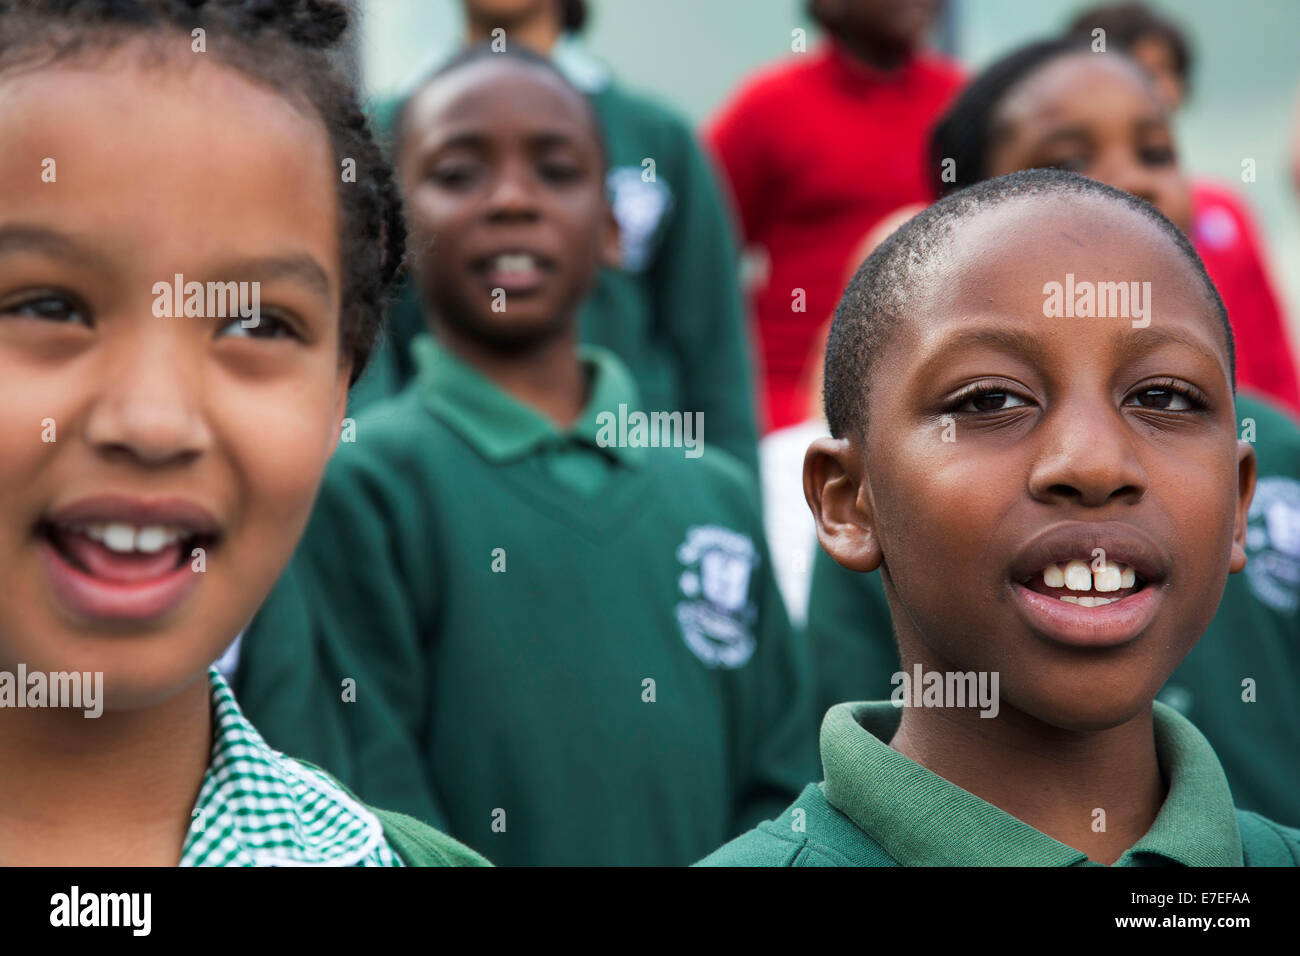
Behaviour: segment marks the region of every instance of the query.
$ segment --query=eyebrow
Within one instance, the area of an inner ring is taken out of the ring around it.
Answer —
[[[1226,366],[1225,356],[1218,353],[1200,338],[1192,334],[1176,329],[1151,327],[1139,330],[1117,343],[1116,350],[1117,357],[1126,360],[1143,351],[1149,351],[1150,347],[1167,344],[1177,345],[1191,349],[1217,365]]]
[[[212,276],[238,277],[245,281],[271,282],[281,280],[297,281],[328,303],[333,302],[333,291],[326,270],[313,256],[304,252],[278,256],[256,257],[231,261],[214,268],[204,268],[204,272]],[[43,226],[17,223],[0,226],[0,256],[35,252],[53,258],[67,260],[81,266],[100,271],[111,271],[115,266],[108,256],[86,245],[74,237]],[[171,275],[162,279],[170,282]]]
[[[948,338],[921,367],[926,370],[946,362],[954,352],[977,346],[983,346],[1022,358],[1032,363],[1042,359],[1043,349],[1037,335],[1011,328],[977,328],[958,332]],[[1116,359],[1126,362],[1160,345],[1172,344],[1188,348],[1219,366],[1225,366],[1224,358],[1197,336],[1182,330],[1152,327],[1136,330],[1116,342],[1114,352]]]
[[[109,257],[79,241],[74,237],[43,226],[19,223],[0,225],[0,255],[10,255],[35,252],[54,258],[69,260],[79,265],[107,272],[112,266]]]
[[[922,366],[926,369],[948,359],[952,352],[976,346],[984,346],[995,350],[1014,354],[1033,361],[1041,358],[1043,351],[1037,335],[1011,328],[976,328],[957,332],[946,340]]]
[[[488,134],[473,132],[461,132],[432,143],[433,150],[441,150],[458,148],[481,149],[492,145]],[[577,146],[582,140],[566,132],[552,131],[541,131],[527,134],[524,139],[530,148],[543,150],[558,146]]]
[[[215,268],[203,270],[212,276],[223,276],[238,277],[244,281],[271,282],[281,280],[296,281],[328,303],[333,302],[333,291],[326,269],[312,256],[304,252],[281,256],[257,257],[232,261]]]

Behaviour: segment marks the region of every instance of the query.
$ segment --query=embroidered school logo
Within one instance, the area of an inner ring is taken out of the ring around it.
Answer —
[[[673,204],[673,196],[667,185],[658,179],[645,181],[642,168],[629,166],[612,169],[607,176],[607,189],[610,195],[614,215],[619,225],[621,267],[627,271],[639,272],[647,268],[660,238],[661,226]]]
[[[684,542],[677,548],[677,558],[685,568],[678,581],[684,599],[676,605],[676,616],[687,646],[709,667],[739,668],[750,659],[756,643],[752,630],[758,610],[750,598],[750,580],[759,560],[752,538],[723,527],[710,525],[690,527]]]
[[[1250,509],[1247,536],[1248,562],[1245,571],[1248,584],[1257,598],[1272,609],[1285,613],[1295,612],[1300,605],[1300,482],[1286,477],[1270,476],[1259,479]]]

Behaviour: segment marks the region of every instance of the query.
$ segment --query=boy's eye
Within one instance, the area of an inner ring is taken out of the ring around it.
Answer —
[[[479,166],[464,162],[448,162],[439,164],[431,171],[429,178],[440,186],[451,189],[462,188],[471,184],[477,179]]]
[[[252,322],[241,318],[234,318],[218,330],[217,337],[275,339],[280,338],[299,338],[292,326],[287,322],[271,314],[263,313],[258,318],[257,324],[245,326],[245,322]]]
[[[1142,149],[1140,154],[1143,162],[1148,165],[1157,166],[1168,166],[1176,163],[1176,154],[1172,147],[1147,147]]]
[[[90,326],[88,311],[67,295],[56,293],[43,293],[6,303],[0,304],[0,315],[12,315],[65,324],[79,324]]]
[[[1018,396],[1007,390],[995,388],[985,388],[958,397],[950,410],[961,412],[985,412],[998,411],[1029,404]]]
[[[1145,388],[1133,394],[1132,398],[1135,404],[1144,408],[1171,411],[1185,411],[1192,410],[1197,407],[1193,400],[1190,396],[1171,387],[1158,386]]]
[[[557,183],[569,183],[581,179],[584,171],[576,164],[562,161],[548,161],[539,164],[539,171],[544,180]]]

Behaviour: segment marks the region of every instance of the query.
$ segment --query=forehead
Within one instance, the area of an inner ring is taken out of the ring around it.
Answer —
[[[1014,327],[1015,331],[1036,339],[1042,356],[1055,356],[1061,369],[1077,364],[1082,349],[1092,354],[1127,348],[1135,338],[1152,344],[1169,332],[1193,341],[1221,362],[1227,376],[1226,341],[1219,321],[1191,264],[1162,230],[1137,212],[1098,196],[1038,196],[1018,197],[955,222],[948,239],[938,245],[917,286],[916,298],[897,340],[907,355],[920,356],[940,347],[948,340],[982,326]],[[1135,328],[1136,315],[1109,317],[1063,317],[1044,314],[1052,283],[1081,296],[1089,282],[1095,295],[1101,283],[1124,283],[1149,311],[1149,325]]]
[[[332,148],[320,117],[213,60],[143,64],[124,47],[113,56],[82,65],[73,61],[28,73],[0,75],[0,221],[41,222],[72,234],[109,235],[114,251],[138,258],[163,246],[173,255],[199,256],[235,244],[247,255],[295,244],[337,270],[338,204]],[[54,181],[42,183],[40,173],[52,161]]]
[[[1099,87],[1129,90],[1157,105],[1150,78],[1138,65],[1122,55],[1095,53],[1085,50],[1062,55],[1030,72],[1011,88],[997,108],[994,119],[1003,123],[1015,123],[1029,116],[1040,116],[1043,111],[1059,109],[1067,105],[1085,105],[1097,102],[1096,94]]]
[[[471,132],[482,136],[521,134],[525,135],[561,133],[572,140],[596,145],[597,139],[593,113],[581,93],[546,67],[504,58],[489,58],[470,63],[430,82],[416,96],[410,106],[407,122],[417,141],[438,141]]]

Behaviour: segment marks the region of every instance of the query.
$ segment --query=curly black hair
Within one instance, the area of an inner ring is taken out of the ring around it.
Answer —
[[[163,56],[179,36],[188,50],[195,30],[202,30],[207,55],[318,114],[326,129],[339,170],[345,158],[356,161],[356,182],[348,182],[339,174],[340,250],[343,283],[340,322],[341,356],[351,359],[351,379],[355,383],[367,364],[380,329],[385,299],[391,294],[403,265],[406,231],[392,167],[376,139],[338,56],[339,42],[350,22],[347,6],[335,0],[0,0],[0,73],[37,70],[65,61],[104,55],[128,43],[144,39]]]
[[[861,265],[850,282],[836,310],[826,349],[823,400],[831,436],[858,441],[866,434],[868,397],[873,362],[925,282],[934,282],[942,267],[942,254],[958,224],[1005,203],[1031,197],[1098,200],[1121,206],[1156,227],[1184,258],[1200,286],[1206,303],[1224,331],[1230,379],[1235,390],[1235,360],[1233,336],[1223,301],[1186,235],[1149,203],[1133,195],[1071,172],[1054,169],[1032,169],[984,180],[939,199],[891,234]]]

